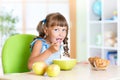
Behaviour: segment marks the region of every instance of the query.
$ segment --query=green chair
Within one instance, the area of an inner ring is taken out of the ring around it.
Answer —
[[[30,55],[30,44],[35,36],[36,35],[26,34],[19,34],[12,36],[7,39],[2,49],[2,62],[3,72],[4,74],[9,73],[17,73],[28,72],[29,70],[27,66],[29,57]]]

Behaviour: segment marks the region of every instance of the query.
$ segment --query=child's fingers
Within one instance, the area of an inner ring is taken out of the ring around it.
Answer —
[[[50,46],[51,44],[51,46],[56,44],[58,42],[55,43],[51,42]]]
[[[56,45],[60,43],[57,42],[52,42],[51,45]]]
[[[58,42],[56,42],[55,45],[60,46],[60,43]]]

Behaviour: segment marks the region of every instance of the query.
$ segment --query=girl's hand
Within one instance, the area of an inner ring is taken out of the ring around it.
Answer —
[[[47,49],[51,52],[54,53],[58,51],[59,51],[60,45],[60,43],[58,42],[54,43],[52,43],[50,47]]]

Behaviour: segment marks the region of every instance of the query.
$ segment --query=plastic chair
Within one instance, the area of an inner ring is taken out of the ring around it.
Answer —
[[[35,36],[30,34],[18,34],[13,36],[12,36],[7,39],[2,49],[2,62],[3,72],[4,74],[9,73],[15,73],[28,72],[29,70],[27,66],[29,57],[30,55],[30,44]]]

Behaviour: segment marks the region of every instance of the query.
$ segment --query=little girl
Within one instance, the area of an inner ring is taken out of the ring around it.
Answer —
[[[35,62],[39,61],[43,61],[47,63],[48,65],[53,63],[51,62],[55,59],[60,59],[61,51],[63,51],[64,48],[64,55],[68,55],[66,56],[70,57],[68,53],[68,37],[67,39],[68,32],[68,28],[69,28],[66,20],[64,16],[59,13],[50,13],[52,14],[48,14],[44,20],[40,21],[37,27],[37,30],[39,34],[40,35],[36,38],[34,40],[31,44],[31,50],[32,52],[28,62],[28,68],[31,69],[32,69],[32,64]]]

